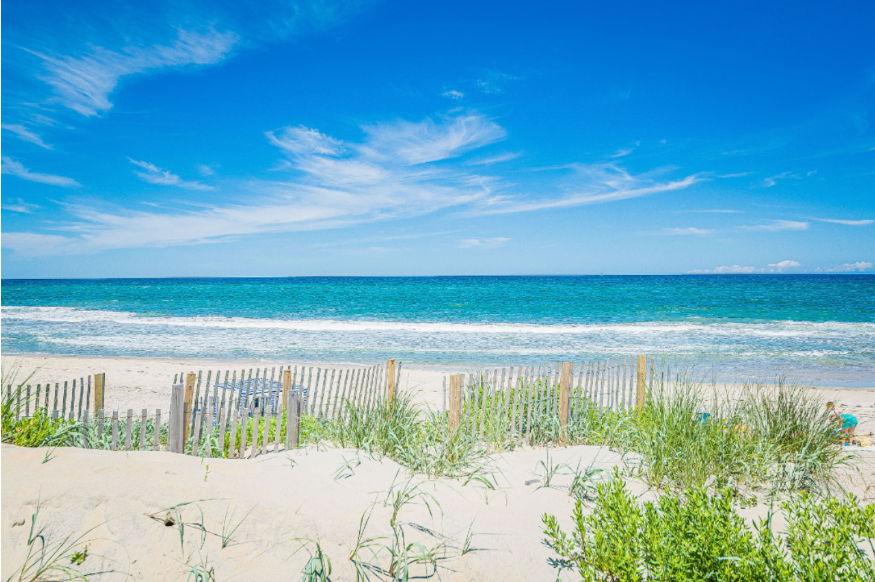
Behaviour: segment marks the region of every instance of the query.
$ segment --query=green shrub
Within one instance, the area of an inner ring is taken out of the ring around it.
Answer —
[[[665,493],[658,500],[640,505],[628,491],[618,475],[611,481],[600,484],[593,512],[585,516],[580,500],[576,503],[572,518],[574,526],[570,536],[560,528],[554,516],[544,515],[546,544],[559,555],[554,564],[561,569],[575,569],[584,581],[635,582],[647,580],[680,582],[688,580],[743,581],[875,581],[875,564],[860,546],[868,540],[868,549],[875,555],[871,542],[875,536],[875,505],[861,506],[851,495],[843,500],[829,498],[820,501],[808,494],[799,495],[781,505],[788,522],[787,536],[778,536],[771,531],[771,518],[759,522],[751,530],[733,508],[733,495],[724,489],[711,496],[704,487],[688,489],[684,495]]]

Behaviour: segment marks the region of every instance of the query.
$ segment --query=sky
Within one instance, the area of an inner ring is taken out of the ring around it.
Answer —
[[[875,4],[866,1],[820,2],[402,2],[282,1],[62,2],[11,0],[2,7],[2,278],[249,276],[778,273],[875,273],[875,45],[872,41]]]

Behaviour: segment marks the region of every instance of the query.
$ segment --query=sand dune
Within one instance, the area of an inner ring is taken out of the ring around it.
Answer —
[[[203,562],[215,569],[217,581],[236,575],[242,580],[298,579],[315,546],[309,543],[301,551],[298,537],[318,541],[333,565],[332,581],[355,580],[355,569],[349,557],[355,547],[361,515],[374,507],[366,537],[391,537],[391,503],[385,504],[390,489],[398,490],[411,477],[396,463],[351,450],[317,450],[312,448],[246,460],[207,460],[160,452],[117,452],[58,448],[49,462],[42,464],[46,451],[2,445],[2,576],[6,580],[23,561],[30,519],[38,501],[42,504],[39,520],[49,525],[50,540],[96,527],[90,535],[88,566],[93,570],[109,568],[131,573],[135,580],[185,580],[191,565]],[[551,580],[556,574],[547,561],[551,553],[541,542],[541,516],[548,511],[568,523],[573,503],[566,490],[526,485],[547,453],[543,449],[513,452],[495,457],[494,491],[475,481],[466,485],[452,479],[429,481],[416,477],[413,482],[426,495],[403,507],[399,516],[408,543],[419,541],[426,547],[447,546],[438,565],[441,580]],[[554,463],[590,464],[607,469],[620,461],[617,454],[598,447],[569,447],[550,451]],[[185,502],[197,502],[180,509],[186,526],[181,546],[179,530],[147,516]],[[233,525],[245,517],[228,547],[221,549],[222,523],[227,511],[233,511]],[[473,535],[469,553],[461,554],[469,527]],[[388,565],[388,554],[382,552],[377,560],[364,553],[375,564]],[[556,482],[565,485],[571,477],[563,474]],[[204,534],[194,523],[201,523],[208,533]],[[101,560],[99,554],[116,561]]]

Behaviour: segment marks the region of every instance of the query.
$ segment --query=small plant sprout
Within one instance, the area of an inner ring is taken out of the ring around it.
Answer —
[[[569,495],[582,502],[591,501],[595,498],[597,490],[597,476],[602,473],[604,469],[596,468],[591,464],[581,468],[579,462],[577,466],[573,471],[573,475],[572,482],[569,488]]]
[[[82,551],[74,552],[71,558],[71,563],[75,565],[80,565],[84,562],[87,557],[88,553],[88,547],[86,543]]]
[[[56,446],[55,448],[51,448],[46,451],[44,458],[41,464],[44,464],[50,461],[55,458],[53,454],[56,449]]]
[[[232,544],[234,535],[237,530],[252,512],[255,508],[250,509],[244,517],[237,522],[235,526],[233,523],[233,517],[234,511],[230,510],[230,502],[223,520],[221,538],[222,542],[220,548],[224,549]]]
[[[304,568],[302,575],[302,582],[329,582],[332,569],[330,560],[321,549],[321,545],[317,542],[315,552]]]
[[[350,460],[343,457],[344,462],[333,474],[335,482],[336,481],[354,476],[355,472],[354,469],[362,463],[358,457],[354,459]]]
[[[562,472],[563,468],[568,468],[566,464],[562,464],[554,465],[550,455],[549,449],[546,450],[546,460],[539,461],[536,467],[535,474],[540,477],[543,483],[543,487],[549,488],[553,488],[553,481],[556,476],[566,474]]]

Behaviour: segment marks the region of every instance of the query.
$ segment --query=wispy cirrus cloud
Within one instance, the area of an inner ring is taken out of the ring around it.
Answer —
[[[2,173],[12,175],[29,181],[47,184],[64,187],[79,187],[82,185],[72,178],[62,176],[33,172],[23,166],[20,162],[13,160],[9,157],[3,155],[2,160]]]
[[[694,210],[685,210],[680,212],[691,213],[705,213],[726,214],[730,214],[741,213],[741,210],[725,209],[698,209]]]
[[[84,0],[73,7],[58,1],[59,10],[46,3],[22,3],[4,8],[4,15],[16,23],[3,33],[9,40],[11,52],[4,56],[4,68],[14,69],[24,83],[19,83],[18,91],[11,99],[4,94],[5,122],[15,117],[18,123],[69,126],[58,119],[64,117],[63,109],[88,117],[104,113],[112,108],[112,95],[123,81],[167,70],[186,70],[220,63],[238,51],[248,50],[294,36],[322,30],[348,19],[369,5],[369,1],[323,0],[316,2],[290,2],[286,0],[264,0],[256,3],[232,2],[111,3]]]
[[[860,261],[853,263],[845,263],[845,264],[832,267],[826,269],[827,272],[847,273],[858,272],[863,272],[873,270],[873,263],[866,261]]]
[[[738,227],[739,229],[751,231],[767,231],[771,232],[786,231],[796,231],[807,230],[810,226],[808,222],[801,221],[779,220],[774,219],[765,224],[753,225],[743,225]]]
[[[429,119],[416,123],[406,121],[362,126],[363,141],[347,143],[310,128],[292,127],[269,132],[266,137],[284,156],[293,175],[289,180],[225,182],[224,194],[238,203],[181,209],[136,210],[68,204],[64,207],[73,220],[59,229],[63,234],[52,233],[41,239],[32,233],[4,233],[3,244],[23,255],[96,252],[105,249],[150,246],[168,246],[214,242],[257,233],[338,228],[354,224],[422,214],[443,208],[468,204],[488,196],[498,179],[463,169],[462,164],[445,165],[468,151],[502,140],[506,131],[491,120],[476,114],[465,114],[433,120]],[[180,185],[179,177],[152,164],[131,159],[142,171],[141,178],[157,184]]]
[[[464,93],[456,90],[443,91],[442,96],[447,97],[454,100],[458,100],[464,98]]]
[[[823,222],[832,223],[850,226],[866,226],[875,223],[875,220],[868,219],[858,220],[835,219],[827,218],[813,218],[812,220]]]
[[[205,65],[217,63],[226,57],[239,39],[234,32],[179,30],[176,39],[167,44],[155,44],[143,46],[128,46],[119,50],[111,50],[97,45],[76,56],[50,54],[37,51],[30,51],[43,61],[44,72],[37,77],[50,86],[58,103],[85,116],[92,116],[108,110],[112,107],[109,97],[123,77],[164,68],[177,68],[189,65]]]
[[[773,176],[767,177],[763,181],[763,187],[768,188],[775,186],[779,180],[785,179],[789,178],[798,179],[798,176],[790,173],[791,172],[784,172]]]
[[[2,124],[2,128],[13,133],[21,140],[31,143],[48,150],[53,150],[52,146],[45,143],[39,135],[20,124]]]
[[[524,198],[507,195],[499,195],[483,201],[473,213],[482,215],[497,214],[504,214],[571,207],[631,199],[648,195],[685,189],[705,179],[698,174],[690,175],[679,180],[657,181],[646,175],[633,175],[626,170],[612,163],[595,163],[593,164],[571,164],[554,169],[570,172],[570,176],[563,178],[558,186],[565,194],[547,198],[543,197],[532,199],[532,195]]]
[[[31,214],[41,207],[35,204],[26,203],[22,198],[17,198],[17,202],[10,204],[3,204],[2,209],[15,212],[27,214]]]
[[[694,227],[681,227],[677,228],[669,228],[665,229],[664,234],[680,236],[704,236],[715,232],[711,229],[702,229]]]
[[[493,237],[489,238],[479,239],[475,238],[460,240],[458,246],[461,248],[488,249],[496,248],[505,244],[512,239],[505,237]]]
[[[149,183],[159,185],[176,186],[187,189],[196,190],[210,190],[214,188],[196,181],[188,181],[182,180],[179,176],[148,162],[135,160],[128,158],[131,163],[145,170],[144,172],[136,171],[134,173],[143,180]]]
[[[287,127],[277,131],[269,131],[265,133],[272,144],[293,155],[310,155],[314,154],[327,155],[336,155],[340,153],[342,148],[342,141],[333,138],[322,133],[317,130],[300,126],[298,127]]]
[[[501,176],[482,172],[487,164],[469,165],[469,159],[484,160],[481,150],[506,138],[506,131],[494,121],[474,111],[413,122],[404,120],[360,126],[362,138],[341,140],[313,128],[290,126],[267,132],[266,138],[284,159],[284,168],[273,172],[274,180],[224,178],[215,199],[234,202],[200,202],[198,206],[175,208],[168,203],[143,209],[144,203],[131,208],[68,203],[63,206],[70,221],[53,225],[44,238],[35,237],[36,233],[4,233],[3,244],[23,255],[97,252],[117,248],[174,246],[225,241],[252,234],[340,228],[356,224],[417,216],[447,208],[467,209],[479,214],[483,211],[516,212],[608,202],[684,188],[700,180],[696,175],[674,181],[658,181],[646,175],[634,176],[613,164],[591,165],[572,164],[555,188],[548,173],[542,192],[560,191],[560,195],[540,194],[534,202],[527,202],[526,193],[513,194],[520,186],[506,182]],[[182,180],[179,176],[150,162],[131,159],[140,177],[150,183],[204,189],[204,184]],[[503,243],[500,237],[489,239],[468,239],[468,248],[491,248]],[[561,193],[564,187],[574,187],[576,192]]]
[[[736,264],[729,266],[722,266],[707,270],[696,270],[688,271],[688,274],[751,274],[757,272],[757,268],[750,266],[741,266]]]

